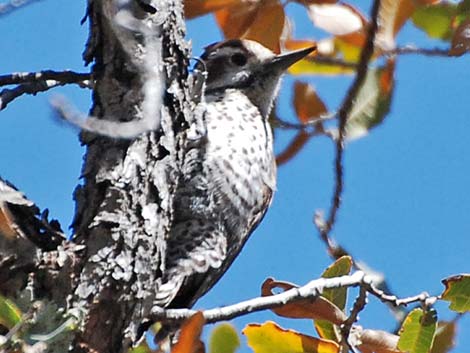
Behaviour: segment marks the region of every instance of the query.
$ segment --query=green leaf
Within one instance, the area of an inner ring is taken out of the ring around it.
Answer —
[[[0,295],[0,325],[4,326],[8,329],[10,329],[14,326],[21,321],[22,313],[18,307],[14,303],[8,299]]]
[[[323,278],[329,278],[347,275],[350,273],[352,266],[352,260],[350,256],[343,256],[337,260],[324,271],[322,275]],[[321,338],[329,339],[335,341],[339,341],[339,333],[335,325],[328,321],[324,320],[315,320],[315,328]],[[345,307],[347,296],[347,288],[335,288],[333,289],[327,289],[323,291],[322,296],[334,304],[343,311]]]
[[[136,347],[131,348],[128,352],[129,353],[151,353],[153,352],[149,347],[146,342],[144,342],[142,343]]]
[[[234,353],[240,346],[240,340],[238,335],[233,325],[226,323],[222,323],[214,328],[211,334],[209,346],[209,353]]]
[[[352,266],[352,260],[350,256],[343,256],[337,260],[324,271],[322,275],[323,278],[330,278],[337,277],[349,274],[351,270]],[[341,309],[345,308],[347,296],[347,288],[336,288],[332,289],[327,289],[323,291],[322,296],[330,301],[334,304]]]
[[[380,124],[383,120],[389,111],[394,84],[393,76],[394,74],[394,62],[390,61],[385,67],[369,69],[364,82],[355,100],[346,125],[346,135],[349,140],[356,139],[365,136],[370,129]]]
[[[420,7],[415,10],[412,16],[412,20],[416,27],[427,33],[430,37],[445,40],[450,40],[453,32],[452,27],[453,18],[457,15],[457,5],[449,3],[442,3],[440,4]]]
[[[432,346],[437,324],[437,315],[436,311],[432,309],[425,312],[421,309],[413,309],[408,315],[404,321],[400,331],[400,336],[397,347],[403,352],[412,353],[428,353]]]
[[[314,325],[317,332],[320,337],[326,339],[338,342],[340,341],[340,333],[337,327],[337,326],[326,320],[315,320]]]
[[[453,276],[446,279],[442,281],[446,288],[442,295],[442,299],[450,302],[449,308],[454,311],[461,313],[465,312],[470,311],[470,274],[460,274],[462,275]]]

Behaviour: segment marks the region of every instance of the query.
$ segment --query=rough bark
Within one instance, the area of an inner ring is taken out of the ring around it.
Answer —
[[[184,131],[191,114],[186,83],[189,47],[184,38],[185,27],[181,0],[140,1],[88,0],[88,15],[90,34],[84,56],[86,62],[93,63],[92,72],[96,82],[93,93],[92,116],[113,121],[127,121],[149,119],[141,115],[144,111],[142,86],[146,78],[140,66],[148,53],[142,33],[116,24],[116,13],[123,9],[136,20],[144,22],[156,37],[161,38],[163,58],[156,58],[164,67],[161,79],[165,80],[159,128],[129,140],[107,138],[94,133],[81,133],[81,142],[87,146],[82,175],[84,182],[75,192],[76,212],[73,227],[76,235],[73,242],[58,241],[49,247],[36,244],[14,232],[12,237],[0,236],[0,293],[22,303],[22,310],[28,311],[34,300],[40,300],[52,313],[49,327],[55,328],[72,314],[79,328],[63,335],[60,341],[48,346],[47,352],[64,352],[67,348],[73,352],[125,352],[136,338],[139,326],[150,312],[159,278],[167,235],[172,215],[172,195],[178,180]],[[38,318],[31,326],[37,326]],[[18,268],[13,274],[12,268]]]

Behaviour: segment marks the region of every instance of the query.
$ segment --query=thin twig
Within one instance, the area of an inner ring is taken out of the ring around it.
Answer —
[[[343,344],[351,348],[353,345],[349,341],[349,336],[352,328],[354,324],[358,319],[359,314],[365,307],[367,303],[367,290],[366,286],[362,285],[359,290],[359,294],[354,303],[349,316],[345,322],[341,326],[342,338]]]
[[[367,291],[378,298],[383,302],[389,303],[393,306],[397,307],[402,306],[407,306],[410,304],[419,302],[426,306],[432,305],[436,301],[440,298],[436,296],[430,296],[428,293],[424,292],[417,295],[404,298],[399,298],[396,296],[387,294],[383,291],[378,288],[372,283],[367,284]]]
[[[343,59],[337,58],[318,55],[317,56],[309,57],[305,58],[304,60],[317,63],[320,64],[333,65],[339,67],[345,68],[346,69],[350,69],[354,70],[358,68],[358,64],[353,62],[344,61]]]
[[[317,117],[305,122],[297,123],[290,122],[277,117],[273,120],[273,124],[277,127],[282,129],[301,130],[306,130],[311,128],[315,128],[316,125],[323,122],[331,120],[337,117],[337,112],[330,112]]]
[[[72,83],[82,85],[85,81],[89,82],[92,78],[90,73],[79,73],[68,70],[61,71],[47,70],[37,72],[17,72],[9,74],[4,75],[0,75],[0,86],[19,84],[35,82],[41,81],[52,80],[59,82],[63,84],[68,84]]]
[[[449,49],[441,48],[419,48],[413,45],[405,45],[407,46],[398,47],[394,49],[387,51],[383,52],[383,54],[388,55],[403,55],[412,54],[428,56],[436,56],[449,57]]]
[[[445,57],[449,57],[449,48],[420,48],[410,44],[392,49],[393,50],[380,51],[381,55],[389,56],[398,55],[420,55],[436,57],[437,56]],[[346,69],[351,69],[356,70],[361,65],[360,63],[350,62],[337,57],[332,57],[317,55],[318,56],[309,57],[304,60],[320,64],[331,65]]]
[[[366,42],[360,56],[356,77],[347,94],[338,112],[339,119],[338,136],[336,143],[335,174],[335,187],[328,218],[324,225],[319,229],[321,238],[326,244],[331,255],[334,256],[336,249],[331,247],[333,243],[332,242],[329,235],[335,223],[337,214],[341,203],[341,197],[343,190],[343,165],[344,143],[346,132],[346,125],[347,119],[354,105],[355,100],[365,79],[368,69],[368,65],[374,51],[374,42],[378,26],[378,16],[381,0],[375,0],[371,10],[371,19]]]

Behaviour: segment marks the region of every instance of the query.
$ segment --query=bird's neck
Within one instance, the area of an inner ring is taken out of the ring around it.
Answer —
[[[261,115],[264,119],[268,119],[270,113],[280,85],[280,81],[275,82],[267,82],[261,85],[254,83],[250,86],[242,89],[234,88],[222,88],[207,90],[205,95],[206,101],[209,103],[215,101],[232,101],[235,105],[240,99],[240,95],[247,97],[252,104],[257,107]]]

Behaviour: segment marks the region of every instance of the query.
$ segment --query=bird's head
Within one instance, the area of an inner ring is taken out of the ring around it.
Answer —
[[[201,59],[204,63],[207,72],[206,95],[222,92],[228,89],[239,89],[256,105],[265,117],[269,114],[273,101],[277,94],[280,78],[287,68],[307,55],[316,48],[312,47],[277,55],[259,43],[249,40],[233,39],[216,43],[206,47]]]

